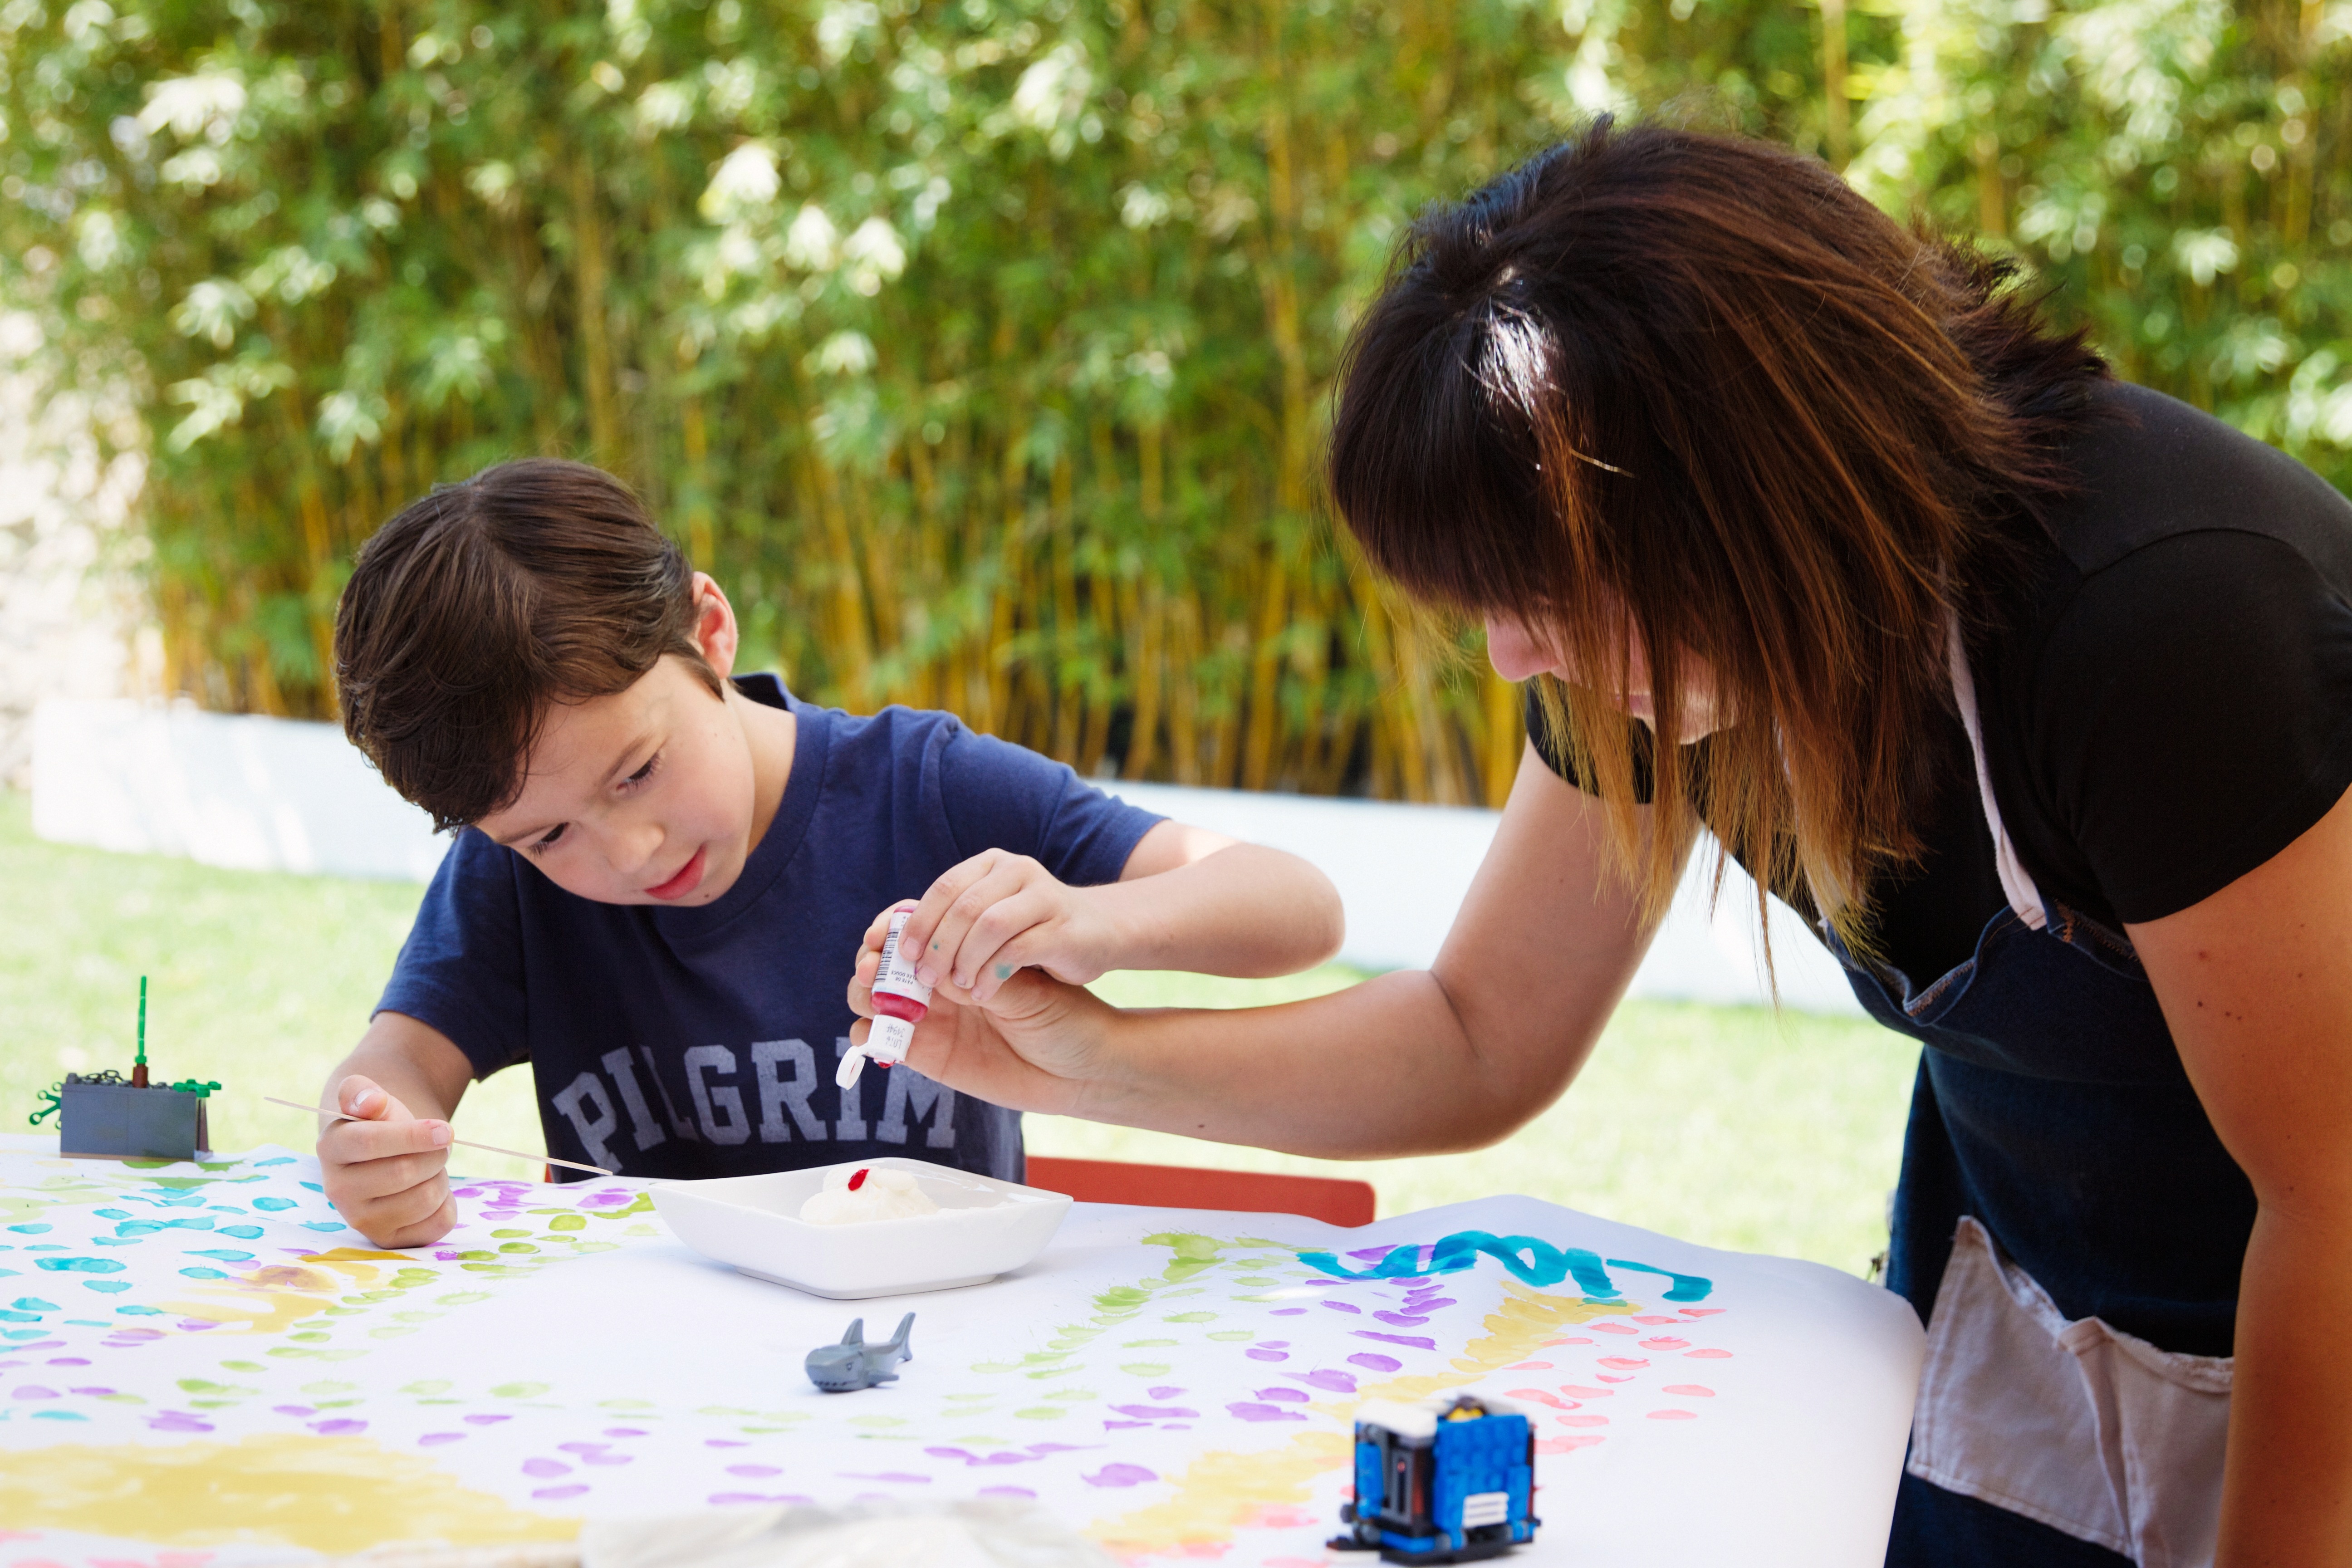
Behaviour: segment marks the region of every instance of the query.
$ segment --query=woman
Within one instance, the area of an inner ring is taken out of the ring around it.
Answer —
[[[1351,346],[1331,443],[1334,499],[1371,560],[1421,599],[1484,618],[1494,667],[1529,684],[1533,734],[1495,842],[1434,968],[1260,1012],[1121,1014],[1033,971],[935,887],[908,936],[939,947],[943,999],[910,1058],[921,1072],[999,1103],[1329,1157],[1394,1155],[1488,1144],[1545,1109],[1573,1078],[1635,970],[1700,826],[1811,920],[1875,1017],[1923,1043],[1887,1274],[1929,1325],[1929,1357],[1888,1560],[1899,1563],[2352,1563],[2352,1374],[2326,1309],[2352,1297],[2352,957],[2342,916],[2352,848],[2352,508],[2306,469],[2183,405],[2116,381],[2081,336],[2049,329],[2000,265],[1894,225],[1820,165],[1757,143],[1603,124],[1423,222]]]

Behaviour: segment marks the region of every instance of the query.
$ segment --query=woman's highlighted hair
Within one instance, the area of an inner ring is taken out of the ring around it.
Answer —
[[[1765,143],[1606,121],[1417,223],[1349,343],[1329,452],[1334,501],[1373,562],[1423,600],[1517,622],[1561,650],[1575,683],[1541,679],[1541,708],[1570,768],[1607,804],[1617,859],[1656,911],[1671,898],[1679,858],[1703,819],[1773,891],[1804,890],[1850,941],[1865,947],[1873,874],[1916,858],[1916,816],[1932,710],[1950,703],[1944,655],[1948,617],[1975,622],[1985,585],[2032,544],[2039,507],[2068,483],[2056,452],[2107,369],[2080,334],[2053,331],[2011,284],[2013,266],[1895,224],[1821,163]],[[1647,664],[1658,734],[1676,733],[1690,659],[1710,667],[1730,726],[1696,747],[1653,746],[1623,713],[1631,648]]]

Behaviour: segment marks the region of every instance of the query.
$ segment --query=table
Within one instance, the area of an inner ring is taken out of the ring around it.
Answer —
[[[567,1540],[582,1521],[800,1498],[1026,1496],[1134,1565],[1202,1559],[1273,1568],[1367,1560],[1330,1556],[1356,1401],[1475,1390],[1518,1401],[1538,1418],[1539,1540],[1514,1563],[1877,1564],[1907,1435],[1922,1338],[1908,1306],[1878,1288],[1818,1265],[1707,1249],[1523,1197],[1496,1197],[1340,1229],[1293,1217],[1079,1205],[1037,1262],[989,1286],[856,1303],[824,1301],[715,1266],[667,1234],[641,1182],[458,1182],[462,1225],[438,1247],[386,1253],[340,1223],[308,1153],[274,1148],[161,1168],[57,1158],[54,1139],[0,1137],[0,1568],[258,1568],[413,1541],[482,1545]],[[912,1309],[914,1357],[897,1384],[853,1395],[821,1395],[803,1377],[803,1356],[860,1315],[877,1338]]]

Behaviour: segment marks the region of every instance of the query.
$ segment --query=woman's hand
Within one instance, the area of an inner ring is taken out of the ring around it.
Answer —
[[[991,985],[987,1003],[974,1002],[950,986],[937,989],[929,1013],[916,1029],[906,1064],[932,1079],[1010,1109],[1084,1117],[1112,1074],[1107,1033],[1115,1011],[1082,988],[1027,968]],[[872,994],[885,912],[862,952],[848,990],[849,1005],[861,1017],[852,1029],[853,1043],[863,1044],[871,1029]]]

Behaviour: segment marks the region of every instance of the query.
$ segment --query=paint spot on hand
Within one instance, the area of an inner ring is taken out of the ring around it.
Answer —
[[[998,963],[993,966],[995,977],[1001,981],[1010,978],[1013,972],[1013,967],[1005,963]]]

